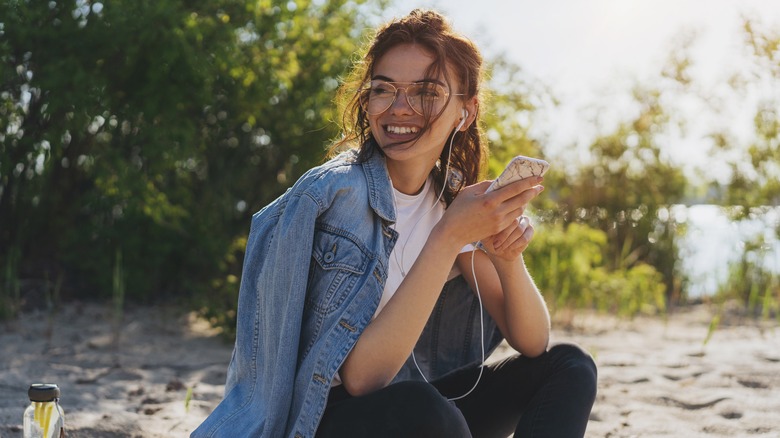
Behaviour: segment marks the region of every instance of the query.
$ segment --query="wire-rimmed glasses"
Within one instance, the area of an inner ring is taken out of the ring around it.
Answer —
[[[362,86],[361,105],[368,115],[378,115],[383,113],[391,107],[397,98],[399,90],[404,90],[408,104],[417,114],[426,116],[439,113],[444,107],[450,95],[449,91],[444,85],[434,82],[389,82],[381,80],[373,80]]]

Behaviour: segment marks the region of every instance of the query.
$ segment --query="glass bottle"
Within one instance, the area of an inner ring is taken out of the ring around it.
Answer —
[[[56,384],[32,384],[27,392],[31,403],[26,409],[23,416],[23,434],[24,438],[60,438],[65,437],[64,428],[64,414],[62,409],[59,404],[60,390]]]

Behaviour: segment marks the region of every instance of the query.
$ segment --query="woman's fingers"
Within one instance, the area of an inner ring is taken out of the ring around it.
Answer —
[[[497,198],[499,202],[503,202],[521,194],[526,191],[538,185],[543,181],[543,177],[531,177],[516,181],[490,193],[489,195]]]
[[[471,242],[489,238],[500,244],[512,238],[518,225],[517,218],[523,215],[529,202],[543,190],[542,186],[538,184],[543,178],[533,177],[513,183],[491,193],[484,193],[491,181],[484,181],[465,188],[450,206],[447,213],[448,218],[454,219],[453,224],[457,224],[451,229]],[[515,240],[520,236],[515,235]]]
[[[493,237],[492,245],[493,249],[496,254],[503,254],[511,256],[515,256],[527,248],[533,238],[534,230],[529,217],[522,216],[517,218],[514,224],[504,230]]]
[[[544,190],[544,187],[540,185],[534,185],[527,189],[523,190],[518,194],[508,199],[498,206],[496,212],[498,215],[503,216],[503,221],[500,225],[501,229],[511,226],[511,222],[516,220],[524,215],[527,207],[530,202]]]
[[[496,203],[497,211],[501,214],[505,214],[512,218],[522,216],[528,203],[541,193],[545,188],[539,184],[544,179],[540,177],[534,177],[518,181],[486,195],[491,196]]]

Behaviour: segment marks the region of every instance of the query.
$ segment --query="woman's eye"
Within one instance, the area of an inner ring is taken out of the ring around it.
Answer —
[[[380,95],[392,93],[389,89],[385,88],[377,87],[371,89],[371,93],[375,95]]]
[[[436,87],[428,85],[423,85],[418,88],[414,93],[416,96],[428,99],[432,99],[440,97],[440,94]]]

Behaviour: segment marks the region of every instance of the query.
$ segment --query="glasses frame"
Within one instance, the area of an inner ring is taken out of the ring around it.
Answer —
[[[360,99],[361,106],[366,113],[371,116],[375,116],[383,114],[393,106],[398,99],[399,91],[403,90],[408,105],[416,114],[425,116],[425,114],[417,110],[410,100],[409,94],[407,90],[410,86],[417,85],[432,85],[444,88],[444,96],[445,104],[438,113],[443,111],[451,96],[466,96],[462,93],[451,93],[448,86],[437,82],[429,81],[405,82],[386,81],[379,79],[375,79],[366,82],[361,89],[361,93],[367,94],[361,94]],[[382,111],[373,113],[368,111],[369,99],[368,93],[373,88],[371,84],[375,81],[392,86],[395,90],[393,98],[387,106]],[[400,87],[397,85],[404,85],[406,86]]]

